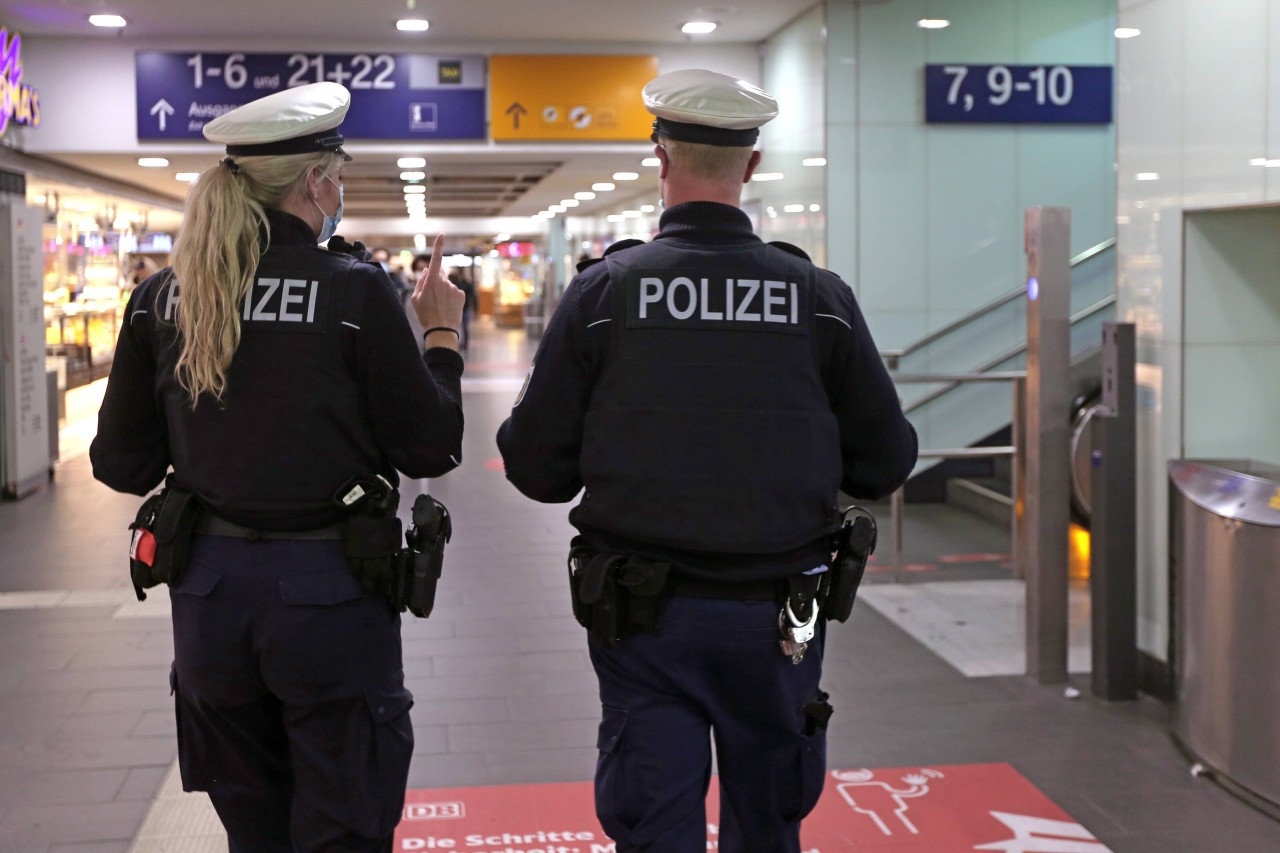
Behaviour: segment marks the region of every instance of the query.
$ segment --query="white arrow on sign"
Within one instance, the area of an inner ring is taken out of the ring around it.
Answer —
[[[150,114],[154,116],[158,114],[159,130],[164,133],[166,127],[166,123],[167,117],[174,114],[175,110],[165,99],[161,98],[150,110]]]

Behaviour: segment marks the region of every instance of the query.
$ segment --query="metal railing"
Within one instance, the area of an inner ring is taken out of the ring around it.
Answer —
[[[1025,286],[1020,286],[984,305],[973,310],[959,318],[903,348],[883,350],[879,353],[890,370],[897,370],[900,360],[925,348],[933,343],[978,320],[995,310],[1023,296],[1026,292]],[[1071,258],[1070,265],[1074,267],[1102,253],[1117,244],[1114,237],[1103,241]]]
[[[1013,444],[1008,446],[977,447],[919,450],[918,457],[922,459],[1012,458],[1013,464],[1011,536],[1016,575],[1022,577],[1025,567],[1021,561],[1017,533],[1016,514],[1024,499],[1020,450],[1024,444],[1021,431],[1025,412],[1024,404],[1026,371],[995,371],[991,369],[1025,352],[1028,346],[1025,342],[979,365],[976,372],[968,374],[890,374],[897,384],[934,384],[943,383],[943,387],[934,390],[904,407],[904,413],[910,413],[963,384],[988,381],[1013,381],[1013,407],[1012,418]],[[903,570],[903,536],[902,527],[905,510],[904,489],[899,489],[891,497],[891,526],[893,541],[894,580],[899,583]],[[1073,325],[1113,305],[1117,299],[1113,293],[1071,315],[1070,321]]]
[[[976,367],[972,374],[958,374],[959,378],[982,375],[1002,378],[1013,378],[1006,373],[994,372],[994,368],[1026,352],[1027,344],[1023,342],[989,359]],[[919,398],[904,406],[904,414],[909,414],[958,387],[962,382],[955,377],[940,373],[936,381],[946,383],[942,387],[929,392]],[[1111,294],[1082,309],[1070,317],[1071,326],[1114,304],[1117,296]]]
[[[895,383],[912,384],[947,382],[952,388],[969,382],[1013,382],[1012,411],[1012,444],[1007,446],[971,447],[918,450],[918,459],[1010,458],[1013,462],[1012,490],[1013,494],[1010,523],[1012,550],[1016,576],[1021,577],[1025,568],[1018,534],[1017,514],[1024,501],[1025,475],[1023,452],[1025,445],[1025,428],[1026,370],[967,374],[891,374]],[[890,500],[890,523],[892,538],[893,576],[894,582],[901,582],[904,567],[903,552],[903,522],[905,515],[905,486],[892,493]]]
[[[971,373],[902,374],[890,372],[896,384],[941,384],[904,407],[904,413],[909,414],[964,384],[978,382],[1013,381],[1012,444],[1007,446],[925,449],[917,452],[920,459],[1011,458],[1012,464],[1011,542],[1016,575],[1022,577],[1025,571],[1025,557],[1022,553],[1018,534],[1017,513],[1024,504],[1024,472],[1026,371],[994,371],[997,367],[1026,352],[1028,344],[1024,341],[978,365]],[[981,319],[999,308],[1025,296],[1025,286],[1020,286],[901,349],[882,350],[880,354],[891,371],[896,371],[902,359]],[[891,497],[891,519],[894,581],[900,583],[903,570],[903,520],[905,516],[904,489],[899,489]],[[1077,312],[1070,317],[1071,326],[1113,305],[1117,299],[1112,293]],[[1116,238],[1108,238],[1070,259],[1071,268],[1077,266],[1115,246]]]

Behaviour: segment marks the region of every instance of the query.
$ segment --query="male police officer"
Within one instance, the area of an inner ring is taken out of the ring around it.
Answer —
[[[916,460],[916,441],[848,286],[789,245],[761,243],[738,207],[741,189],[761,159],[752,149],[761,126],[777,114],[775,99],[748,83],[706,70],[665,73],[646,86],[643,99],[652,113],[664,211],[654,242],[612,250],[573,280],[547,329],[525,387],[497,437],[510,481],[524,494],[543,502],[567,502],[586,489],[570,520],[579,530],[572,559],[575,614],[590,628],[589,645],[603,704],[596,783],[597,815],[620,851],[692,852],[707,849],[704,799],[710,776],[712,735],[720,774],[722,851],[799,851],[799,824],[821,794],[825,771],[825,727],[831,710],[819,685],[824,629],[785,636],[788,590],[827,565],[838,520],[837,488],[862,499],[888,495],[904,481]]]

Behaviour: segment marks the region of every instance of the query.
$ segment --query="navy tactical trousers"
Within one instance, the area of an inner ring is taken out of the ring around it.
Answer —
[[[393,833],[401,815],[414,738],[408,712],[413,700],[403,683],[399,618],[380,600],[366,595],[355,580],[337,541],[261,541],[201,535],[196,541],[190,566],[171,592],[175,649],[172,681],[176,699],[180,764],[184,790],[206,790],[228,834],[232,853],[368,853],[391,850]]]
[[[711,744],[714,740],[721,802],[718,849],[723,853],[799,853],[799,824],[819,800],[825,776],[826,734],[805,707],[818,701],[824,634],[822,627],[798,666],[779,650],[778,604],[675,595],[665,604],[658,634],[635,634],[613,649],[590,638],[590,654],[599,679],[603,716],[599,731],[595,797],[598,817],[619,853],[703,853],[708,848],[705,803],[711,772]]]

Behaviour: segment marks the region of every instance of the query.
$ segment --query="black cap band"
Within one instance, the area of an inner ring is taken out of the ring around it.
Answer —
[[[730,147],[746,147],[753,146],[759,137],[759,128],[739,129],[727,129],[695,124],[676,122],[668,119],[658,118],[653,123],[652,141],[658,142],[658,136],[666,136],[672,139],[694,143]]]
[[[322,151],[334,151],[350,159],[342,149],[344,138],[340,133],[330,130],[315,134],[296,137],[266,143],[226,146],[226,153],[233,156],[264,156],[298,154]]]

